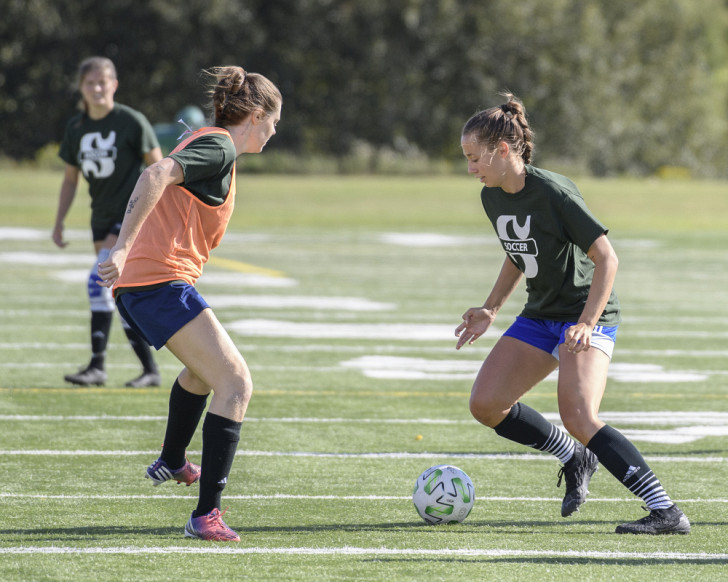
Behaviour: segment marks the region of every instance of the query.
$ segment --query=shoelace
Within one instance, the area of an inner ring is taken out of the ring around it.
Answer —
[[[214,522],[216,526],[226,529],[228,529],[222,518],[227,511],[229,507],[227,507],[222,511],[213,509],[210,513],[208,518],[210,522]]]
[[[564,478],[565,474],[565,468],[563,465],[559,470],[557,474],[558,479],[557,484],[557,488],[561,487],[562,478]]]

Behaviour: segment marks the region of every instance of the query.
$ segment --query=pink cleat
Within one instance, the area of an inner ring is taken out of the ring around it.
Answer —
[[[196,538],[211,541],[226,541],[239,542],[240,538],[237,533],[228,527],[223,520],[222,517],[225,512],[221,512],[216,508],[208,513],[195,518],[191,516],[185,527],[185,537]]]
[[[171,470],[165,461],[160,458],[147,468],[145,476],[153,481],[154,486],[158,486],[169,480],[174,480],[178,483],[184,483],[189,486],[198,481],[201,473],[200,467],[185,459],[185,464],[180,468],[176,470]]]

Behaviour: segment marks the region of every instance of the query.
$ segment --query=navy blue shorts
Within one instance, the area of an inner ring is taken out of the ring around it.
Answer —
[[[519,315],[514,322],[503,335],[515,338],[549,353],[558,359],[558,346],[565,342],[565,330],[576,323],[526,318]],[[592,332],[591,346],[605,353],[611,359],[615,343],[618,326],[595,326]]]
[[[128,291],[121,294],[116,298],[117,306],[121,315],[131,327],[145,339],[147,343],[158,350],[162,348],[172,336],[209,306],[193,286],[182,282],[175,282],[157,289],[145,291]]]

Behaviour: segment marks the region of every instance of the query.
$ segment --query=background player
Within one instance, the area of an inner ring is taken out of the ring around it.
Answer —
[[[114,96],[118,86],[117,74],[113,62],[105,57],[90,57],[79,65],[78,84],[82,97],[83,111],[69,120],[58,155],[66,162],[55,225],[52,235],[54,243],[62,248],[68,245],[63,236],[65,218],[75,197],[80,173],[87,179],[91,201],[91,227],[94,247],[97,258],[89,274],[87,285],[91,314],[91,361],[77,373],[66,375],[65,380],[77,385],[103,385],[106,381],[105,358],[115,305],[110,290],[98,285],[97,265],[108,257],[109,250],[116,241],[129,197],[145,164],[149,165],[162,158],[161,150],[151,125],[141,113],[114,101]],[[133,387],[156,386],[160,385],[160,375],[149,347],[122,318],[122,324],[127,337],[143,368],[141,375],[125,384]]]

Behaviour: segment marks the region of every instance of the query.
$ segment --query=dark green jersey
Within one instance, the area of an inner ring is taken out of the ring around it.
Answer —
[[[481,193],[483,206],[509,258],[525,274],[528,297],[522,316],[526,317],[567,322],[575,322],[582,313],[593,277],[594,265],[586,253],[595,240],[608,231],[590,212],[575,184],[565,176],[526,165],[525,187],[516,194],[507,193],[500,188],[484,187]],[[599,320],[598,325],[616,325],[620,320],[618,300],[613,290],[609,301]]]
[[[221,205],[230,189],[230,184],[232,177],[232,169],[236,160],[236,152],[234,144],[229,136],[215,133],[202,136],[188,144],[184,149],[170,155],[182,168],[184,175],[184,181],[181,185],[192,193],[203,202],[211,206],[217,206]]]
[[[104,228],[122,221],[129,198],[144,167],[144,155],[160,145],[148,120],[140,113],[122,104],[115,103],[113,110],[105,117],[99,120],[91,120],[86,113],[80,113],[72,118],[67,125],[60,148],[59,155],[66,163],[78,167],[88,182],[91,199],[91,225],[95,228]]]

